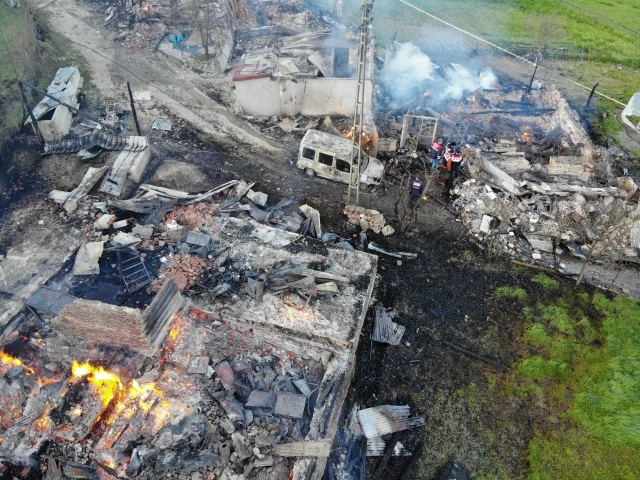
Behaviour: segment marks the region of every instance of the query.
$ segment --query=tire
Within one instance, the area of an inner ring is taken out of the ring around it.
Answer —
[[[307,176],[311,177],[315,176],[315,171],[310,168],[306,168],[304,171]]]

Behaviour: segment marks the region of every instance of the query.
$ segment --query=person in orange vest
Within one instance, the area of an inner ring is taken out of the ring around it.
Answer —
[[[456,146],[456,142],[449,142],[446,146],[445,151],[442,157],[442,165],[446,170],[450,172],[451,170],[452,157]]]
[[[437,139],[439,140],[433,142],[429,150],[429,154],[431,161],[431,170],[432,172],[437,169],[438,161],[441,158],[443,151],[442,139]]]
[[[449,173],[449,182],[452,187],[454,181],[460,174],[461,164],[463,159],[463,155],[462,150],[460,146],[456,146],[453,151],[451,158],[451,167]]]
[[[415,202],[415,201],[419,199],[423,192],[425,188],[425,186],[418,176],[415,180],[411,182],[410,189],[410,193],[409,206],[411,207]]]

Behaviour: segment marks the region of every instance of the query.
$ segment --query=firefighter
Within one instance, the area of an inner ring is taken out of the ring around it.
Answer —
[[[415,180],[411,182],[410,189],[410,195],[409,206],[411,207],[414,203],[414,202],[420,198],[425,188],[424,184],[418,175]]]
[[[436,170],[438,165],[438,160],[441,158],[443,151],[442,139],[438,139],[437,142],[433,142],[429,150],[429,156],[431,160],[431,170],[432,172]]]
[[[452,186],[455,179],[460,175],[460,171],[463,158],[462,150],[460,146],[455,146],[451,158],[451,167],[449,175],[449,182]]]
[[[340,19],[342,18],[343,14],[343,0],[337,0],[336,7],[336,16]]]

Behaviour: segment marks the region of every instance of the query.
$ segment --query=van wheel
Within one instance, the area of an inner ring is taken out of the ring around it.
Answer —
[[[313,170],[310,168],[306,168],[305,171],[306,175],[310,177],[313,177],[315,174],[314,170]]]

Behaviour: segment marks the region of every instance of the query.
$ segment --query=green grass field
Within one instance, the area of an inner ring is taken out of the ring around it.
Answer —
[[[576,0],[575,5],[557,0],[405,0],[410,4],[460,28],[492,42],[516,41],[531,43],[548,43],[552,45],[584,49],[586,55],[604,61],[636,66],[640,67],[640,35],[617,25],[621,23],[640,30],[640,3],[635,0],[612,0],[608,3],[595,0]],[[458,42],[460,34],[452,34],[442,31],[444,25],[399,0],[375,0],[372,15],[374,19],[374,29],[379,44],[387,44],[395,34],[400,41],[410,41],[424,46],[429,32],[434,30],[440,37],[449,37],[451,43]],[[346,3],[344,20],[357,24],[359,17],[359,2]],[[325,3],[321,0],[316,0],[314,4],[321,8]],[[592,12],[580,8],[590,8]]]
[[[563,423],[552,428],[537,427],[535,437],[530,441],[528,456],[531,480],[607,480],[640,478],[640,408],[637,401],[640,395],[640,305],[633,299],[620,297],[610,300],[598,292],[592,296],[583,292],[564,289],[560,296],[560,286],[550,277],[540,274],[532,279],[547,291],[542,296],[548,299],[524,310],[528,323],[523,339],[536,352],[516,363],[514,380],[523,396],[542,395]]]

